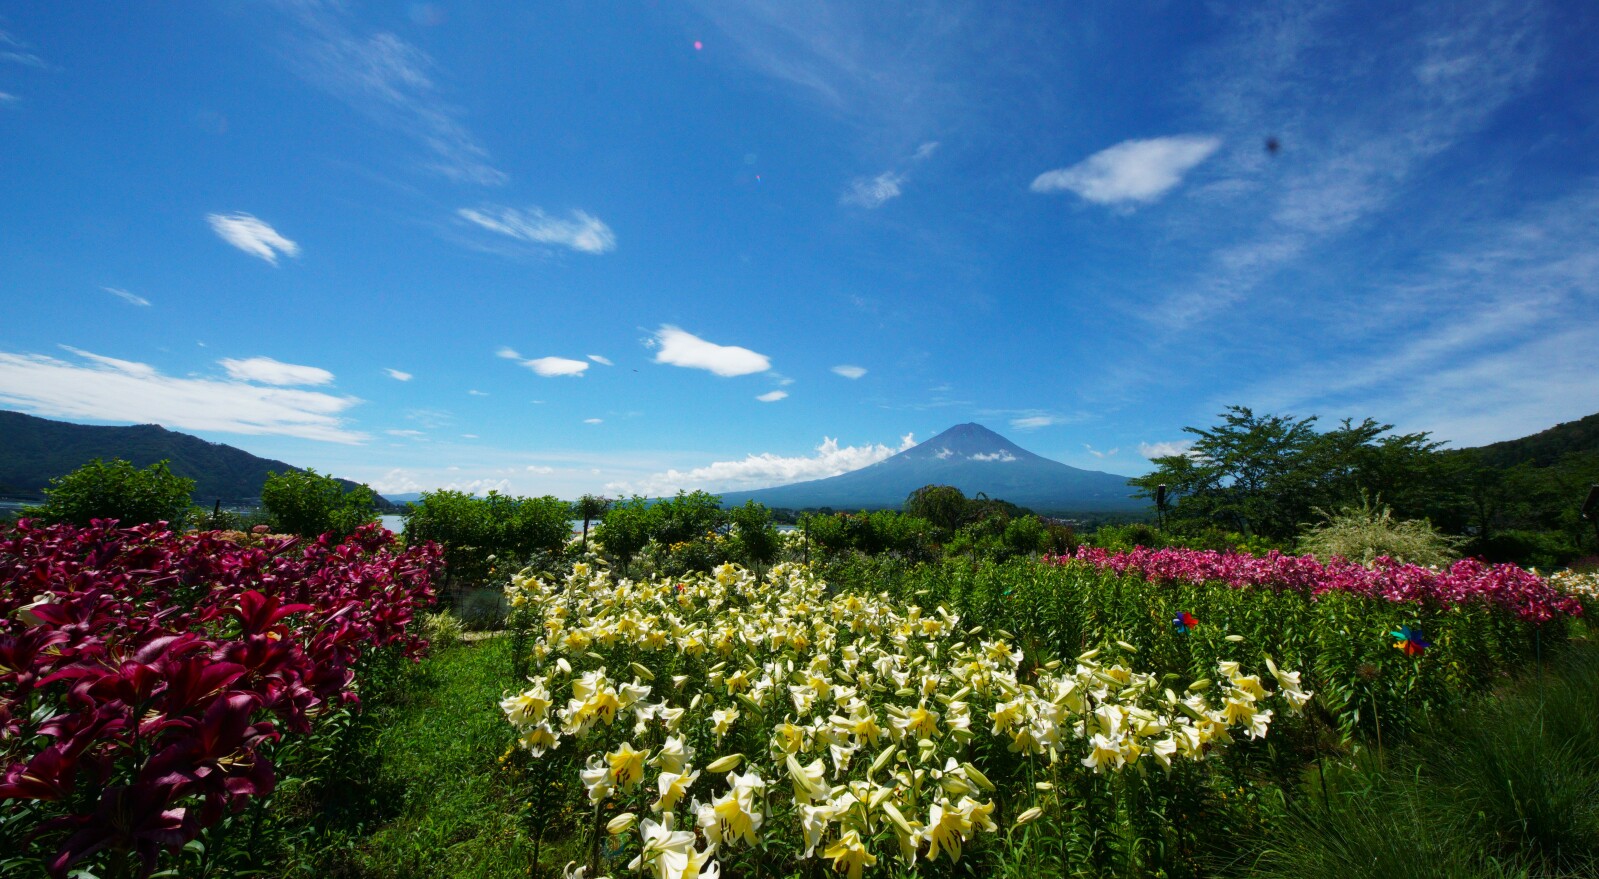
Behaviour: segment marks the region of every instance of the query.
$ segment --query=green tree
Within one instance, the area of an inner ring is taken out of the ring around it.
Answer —
[[[649,505],[650,536],[664,547],[704,537],[724,524],[726,520],[719,496],[702,491],[687,493],[680,490],[675,497],[659,500]]]
[[[182,527],[189,512],[194,480],[173,475],[164,459],[141,470],[127,461],[118,459],[107,462],[96,458],[74,471],[53,480],[50,488],[45,489],[46,503],[25,509],[22,515],[54,523],[67,523],[86,527],[93,519],[117,519],[124,527],[166,520],[172,527]]]
[[[262,502],[277,531],[313,538],[329,532],[338,537],[346,536],[361,526],[377,521],[374,493],[367,485],[360,485],[347,491],[336,478],[307,469],[287,471],[283,473],[270,472],[262,488]]]
[[[628,571],[630,564],[650,540],[651,515],[649,502],[642,497],[634,496],[630,500],[617,502],[602,514],[598,536],[605,550],[624,573]]]
[[[967,520],[968,501],[963,492],[953,486],[941,485],[928,485],[913,491],[902,508],[905,514],[928,521],[936,528],[946,533],[953,532]]]
[[[740,555],[755,572],[758,579],[761,575],[762,567],[774,561],[781,548],[781,538],[768,509],[750,499],[744,506],[733,508],[728,514],[734,529],[734,539]]]
[[[1247,407],[1234,406],[1221,413],[1222,423],[1209,429],[1183,428],[1197,437],[1188,453],[1154,459],[1157,471],[1131,480],[1144,497],[1153,498],[1158,484],[1165,484],[1175,504],[1168,519],[1177,528],[1212,525],[1279,540],[1291,540],[1317,508],[1331,509],[1357,502],[1363,494],[1384,496],[1398,513],[1413,518],[1429,516],[1451,491],[1444,476],[1449,466],[1426,433],[1391,435],[1392,426],[1367,419],[1358,423],[1346,419],[1330,431],[1318,432],[1315,418],[1256,414]]]
[[[587,540],[591,521],[602,516],[611,504],[610,500],[600,496],[586,494],[573,504],[572,513],[583,520],[582,543],[583,548],[587,550]]]

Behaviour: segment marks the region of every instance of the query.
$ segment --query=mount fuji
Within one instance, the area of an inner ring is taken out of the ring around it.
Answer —
[[[1149,501],[1135,498],[1125,476],[1076,468],[1029,452],[979,423],[959,424],[918,445],[869,466],[832,477],[759,490],[724,492],[723,505],[739,505],[751,499],[767,506],[794,509],[829,507],[841,510],[899,508],[911,492],[930,483],[954,486],[970,497],[980,492],[1043,513],[1137,512],[1149,508]]]

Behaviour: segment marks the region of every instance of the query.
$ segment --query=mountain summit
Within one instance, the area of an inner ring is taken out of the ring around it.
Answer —
[[[912,491],[929,484],[952,485],[971,497],[979,492],[1045,513],[1133,512],[1146,508],[1147,502],[1135,499],[1125,477],[1077,468],[1033,454],[980,424],[970,423],[953,426],[933,438],[875,464],[837,476],[760,490],[722,493],[724,505],[737,505],[751,499],[768,506],[795,509],[829,507],[841,510],[899,508]]]

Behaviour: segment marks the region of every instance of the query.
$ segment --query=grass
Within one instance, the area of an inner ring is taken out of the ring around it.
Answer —
[[[1523,677],[1497,695],[1427,729],[1410,746],[1379,761],[1374,755],[1331,774],[1331,795],[1297,808],[1256,851],[1244,874],[1265,879],[1339,879],[1382,872],[1445,879],[1537,879],[1599,875],[1599,647],[1578,644],[1544,669]]]
[[[336,819],[314,859],[320,876],[378,879],[382,877],[527,877],[532,866],[531,843],[519,818],[521,804],[496,763],[512,742],[512,732],[496,705],[507,682],[510,663],[508,638],[492,638],[476,644],[447,647],[405,673],[391,695],[372,711],[372,774],[337,796],[346,811],[365,803],[365,818],[380,818],[364,826]],[[564,851],[545,848],[546,876],[553,858]]]

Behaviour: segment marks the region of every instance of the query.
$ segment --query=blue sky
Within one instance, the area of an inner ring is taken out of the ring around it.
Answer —
[[[1463,446],[1514,437],[1599,410],[1599,8],[1591,4],[1079,3],[1005,9],[982,3],[240,3],[0,4],[0,407],[86,423],[155,423],[399,492],[445,487],[561,495],[755,487],[840,473],[961,422],[980,421],[1040,454],[1082,467],[1135,475],[1230,403],[1328,420],[1371,417]]]

